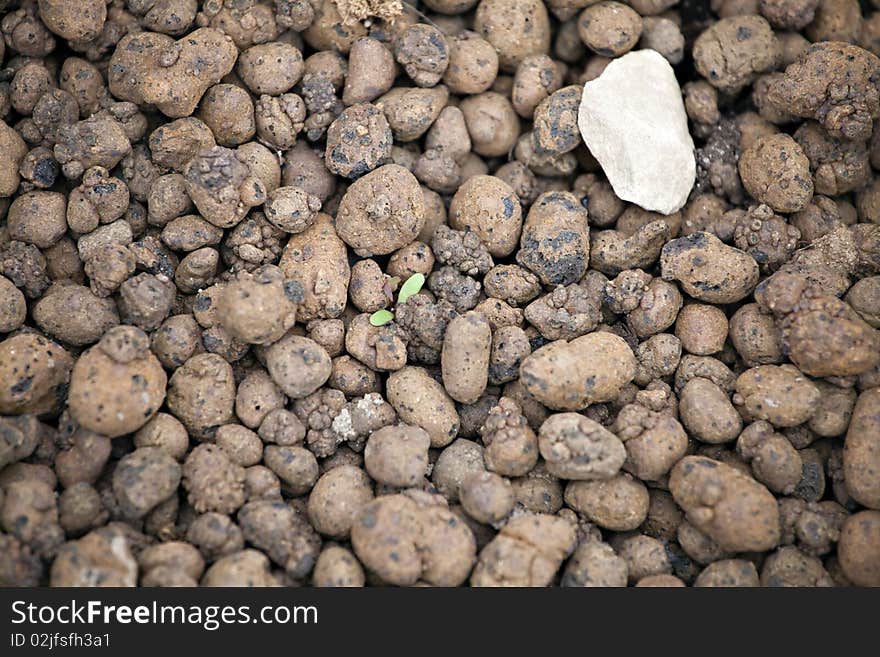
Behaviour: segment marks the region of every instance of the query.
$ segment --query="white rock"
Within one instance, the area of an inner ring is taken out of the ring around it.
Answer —
[[[617,196],[651,211],[670,214],[680,209],[685,203],[694,184],[696,172],[693,141],[689,133],[681,91],[672,68],[665,58],[654,50],[646,49],[632,52],[612,61],[598,78],[585,84],[579,111],[578,123],[584,141],[603,169]]]

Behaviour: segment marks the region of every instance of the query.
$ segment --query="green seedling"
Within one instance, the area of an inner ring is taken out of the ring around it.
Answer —
[[[373,313],[370,317],[370,323],[374,326],[379,327],[389,323],[394,319],[394,313],[386,309],[382,309]]]
[[[411,276],[403,283],[398,294],[397,305],[404,303],[411,297],[419,292],[423,286],[425,281],[425,276],[419,272]],[[371,325],[378,327],[388,324],[394,319],[394,313],[390,310],[384,308],[373,313],[370,317],[370,321]]]
[[[405,302],[420,291],[424,284],[425,280],[425,276],[419,272],[409,277],[403,284],[398,295],[398,304],[401,304]]]

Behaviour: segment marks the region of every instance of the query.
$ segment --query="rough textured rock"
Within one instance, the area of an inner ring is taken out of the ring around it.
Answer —
[[[684,205],[694,184],[696,170],[693,141],[688,131],[687,119],[680,89],[671,66],[658,52],[646,49],[633,52],[611,62],[599,78],[585,84],[579,111],[578,124],[585,142],[602,167],[617,196],[649,210],[669,214],[676,212]]]

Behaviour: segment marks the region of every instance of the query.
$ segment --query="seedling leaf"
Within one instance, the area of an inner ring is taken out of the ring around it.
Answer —
[[[382,309],[375,312],[370,316],[369,321],[372,326],[379,327],[389,323],[395,318],[392,312],[386,309]]]
[[[398,304],[402,304],[411,297],[419,292],[424,284],[425,280],[424,274],[420,273],[416,273],[411,276],[403,283],[398,296]]]

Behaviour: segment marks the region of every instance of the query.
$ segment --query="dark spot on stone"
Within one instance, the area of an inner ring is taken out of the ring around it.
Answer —
[[[366,173],[370,170],[366,162],[362,160],[354,165],[348,175],[348,177],[353,179],[358,178]]]
[[[690,235],[670,241],[663,248],[663,255],[668,256],[684,252],[692,249],[703,248],[707,247],[709,243],[708,234],[704,232],[697,232]]]
[[[802,469],[802,478],[794,491],[793,495],[809,502],[815,502],[820,499],[824,490],[824,473],[821,468],[820,464],[812,462],[804,462]]]
[[[57,162],[49,158],[43,158],[37,162],[34,168],[33,177],[34,181],[44,186],[49,186],[53,185],[57,177],[59,171]]]
[[[301,283],[295,280],[290,280],[284,283],[284,294],[291,302],[299,304],[304,300],[304,290]]]
[[[24,393],[28,391],[32,384],[34,376],[30,376],[22,379],[12,386],[11,385],[10,391],[15,395],[19,395]]]
[[[117,188],[116,184],[108,183],[96,185],[91,189],[97,194],[102,195],[114,192]]]
[[[510,218],[512,217],[514,210],[514,203],[512,197],[505,197],[503,201],[505,217]]]

